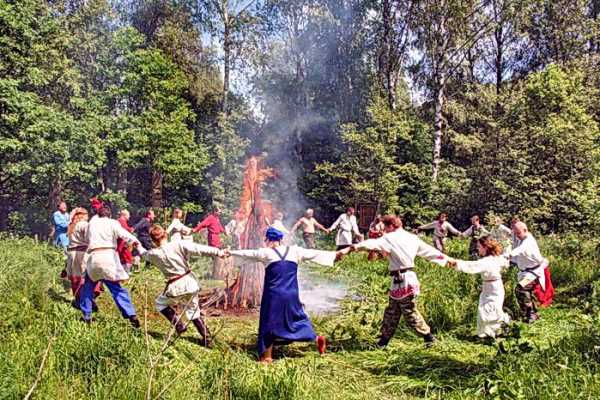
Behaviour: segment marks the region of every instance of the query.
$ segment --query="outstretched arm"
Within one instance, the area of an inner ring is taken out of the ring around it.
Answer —
[[[336,221],[330,226],[329,231],[333,231],[334,230],[338,227],[341,222],[342,218],[341,214]]]
[[[215,247],[203,245],[196,243],[188,241],[182,241],[181,244],[184,248],[188,254],[198,256],[216,256],[220,257],[224,256],[225,252],[224,250],[219,249]]]
[[[426,230],[435,229],[437,222],[438,221],[436,221],[426,224],[424,224],[418,227],[417,229],[420,230]]]
[[[462,236],[462,233],[457,229],[450,223],[446,221],[444,225],[448,231],[454,235],[458,236]]]
[[[328,230],[322,225],[317,221],[315,219],[315,226],[323,231],[327,233],[329,233],[329,230]]]
[[[450,257],[448,257],[433,247],[423,241],[419,239],[419,244],[417,249],[417,253],[416,255],[424,258],[431,262],[435,263],[442,266],[446,265]]]
[[[336,252],[330,251],[324,251],[320,250],[308,249],[298,247],[297,250],[298,262],[307,261],[319,264],[325,266],[333,266],[335,260],[337,255]]]

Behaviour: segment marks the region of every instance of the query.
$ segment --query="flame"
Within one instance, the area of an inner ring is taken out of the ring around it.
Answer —
[[[240,198],[240,206],[234,217],[239,227],[243,227],[243,231],[240,235],[240,248],[244,249],[260,247],[264,233],[268,226],[269,221],[272,221],[273,207],[270,201],[263,200],[261,186],[267,179],[275,176],[273,169],[264,166],[263,157],[253,156],[246,161],[244,173],[242,192]]]

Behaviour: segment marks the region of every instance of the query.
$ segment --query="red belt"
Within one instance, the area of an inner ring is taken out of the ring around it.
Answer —
[[[178,275],[168,280],[167,280],[163,294],[168,289],[169,285],[184,277],[192,272],[191,269],[188,269],[184,274]]]
[[[178,275],[168,280],[166,284],[167,284],[167,286],[172,283],[173,283],[178,280],[191,273],[192,272],[191,270],[187,270],[184,274]]]
[[[68,251],[86,251],[88,247],[87,245],[80,245],[82,246],[77,246],[68,248]]]

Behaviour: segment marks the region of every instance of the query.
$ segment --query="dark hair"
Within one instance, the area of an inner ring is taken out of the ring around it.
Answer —
[[[479,215],[474,215],[470,218],[477,220],[475,221],[480,221],[480,219]]]
[[[63,200],[60,200],[58,203],[57,201],[56,208],[59,208],[61,204],[64,204],[62,203],[66,204],[67,203]]]
[[[445,216],[446,218],[448,217],[447,213],[443,212],[442,212],[438,213],[438,214],[436,219],[438,220],[442,218],[442,216]]]
[[[112,212],[110,207],[108,204],[104,204],[98,211],[97,213],[99,217],[106,217],[110,218],[112,214]]]
[[[346,210],[347,213],[352,212],[354,212],[355,211],[354,207],[348,207]]]
[[[382,217],[382,221],[385,226],[387,227],[391,226],[397,229],[402,227],[402,221],[400,217],[393,215],[386,215]]]
[[[489,255],[498,256],[502,254],[502,246],[494,239],[492,237],[488,235],[478,239],[478,243],[483,247],[484,247],[486,252],[486,256]]]

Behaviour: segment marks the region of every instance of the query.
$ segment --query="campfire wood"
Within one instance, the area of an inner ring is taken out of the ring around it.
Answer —
[[[273,208],[270,202],[262,199],[261,188],[265,180],[274,176],[272,169],[264,167],[262,157],[251,157],[246,163],[245,167],[243,185],[240,201],[240,207],[236,214],[236,223],[243,228],[239,235],[239,246],[243,249],[250,249],[262,247],[264,233],[267,227],[267,221],[272,221]],[[224,272],[225,288],[216,291],[210,296],[204,299],[203,307],[218,307],[238,309],[245,309],[259,307],[261,301],[265,270],[265,266],[260,263],[250,263],[240,266],[239,272],[235,278],[230,273]],[[233,281],[231,286],[227,283]],[[223,268],[227,271],[227,265]]]

